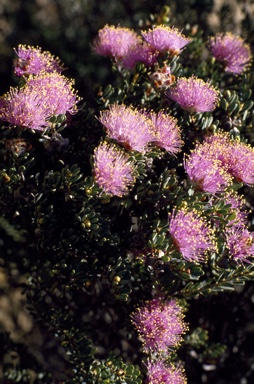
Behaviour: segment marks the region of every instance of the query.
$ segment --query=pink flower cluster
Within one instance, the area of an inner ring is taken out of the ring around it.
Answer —
[[[140,112],[136,109],[132,107],[128,107],[124,105],[120,105],[114,104],[107,110],[101,112],[100,117],[100,121],[105,127],[110,138],[115,140],[122,145],[125,149],[130,150],[135,150],[141,152],[145,152],[148,144],[153,138],[153,127],[152,123],[148,117]]]
[[[186,331],[186,326],[183,320],[183,313],[181,308],[174,299],[168,301],[164,301],[160,299],[154,299],[147,302],[133,313],[131,317],[133,323],[143,340],[144,351],[148,352],[149,351],[166,352],[170,347],[174,347],[182,341],[182,334]]]
[[[176,28],[172,28],[162,25],[156,27],[151,30],[141,32],[142,37],[135,33],[132,29],[120,27],[105,25],[99,32],[93,43],[93,49],[95,53],[111,57],[119,64],[126,68],[131,69],[139,62],[143,63],[147,66],[151,66],[155,64],[160,53],[166,53],[170,55],[178,55],[184,47],[192,40],[185,36]]]
[[[143,348],[146,353],[158,354],[154,361],[149,361],[147,365],[147,384],[172,384],[187,384],[183,370],[175,368],[173,365],[167,365],[164,360],[170,349],[176,347],[182,340],[182,334],[187,330],[187,326],[182,319],[184,318],[183,311],[175,299],[167,300],[163,300],[160,298],[147,301],[133,312],[130,318],[143,341]]]
[[[182,369],[174,367],[173,365],[168,365],[161,361],[158,361],[153,363],[149,362],[147,366],[147,379],[146,383],[149,384],[187,384],[186,378]]]
[[[142,31],[142,36],[147,43],[156,51],[161,52],[166,52],[172,55],[178,55],[185,46],[191,42],[191,39],[185,36],[176,28],[172,28],[163,25],[159,25],[148,31]]]
[[[230,255],[236,262],[241,264],[245,262],[249,263],[249,258],[254,256],[254,236],[246,227],[242,226],[235,225],[226,229],[226,239],[227,247],[229,251]]]
[[[61,64],[59,59],[54,57],[51,53],[47,51],[42,51],[41,47],[34,47],[23,45],[19,45],[17,50],[14,48],[16,55],[17,53],[18,58],[14,60],[14,71],[15,75],[20,76],[35,75],[43,71],[48,73],[52,72],[56,72],[61,73],[64,69],[62,64]]]
[[[115,146],[104,143],[99,145],[96,149],[94,153],[94,174],[95,180],[98,184],[103,190],[105,194],[111,195],[115,195],[120,197],[128,193],[128,189],[133,186],[135,182],[134,173],[134,167],[128,156],[124,152],[119,150]]]
[[[74,81],[69,79],[62,75],[56,72],[46,73],[48,72],[41,72],[36,76],[29,76],[26,83],[26,87],[32,92],[36,92],[40,94],[44,104],[48,107],[50,115],[56,115],[69,113],[74,115],[77,111],[77,103],[79,99],[73,89]]]
[[[248,185],[254,184],[254,175],[253,171],[254,167],[254,149],[249,145],[237,140],[232,140],[228,133],[218,133],[210,136],[207,136],[202,144],[198,144],[185,161],[184,163],[185,169],[194,187],[202,191],[214,194],[223,190],[231,184],[234,180],[237,182],[242,182]]]
[[[107,131],[108,136],[122,146],[127,151],[133,150],[143,153],[147,150],[149,143],[153,144],[164,149],[173,155],[179,152],[182,145],[182,141],[180,135],[180,129],[175,118],[172,117],[162,110],[157,114],[153,112],[140,111],[130,106],[114,104],[107,110],[101,112],[99,120],[103,124]],[[132,177],[133,171],[128,160],[128,156],[125,156],[115,149],[103,145],[98,147],[95,152],[95,168],[94,172],[96,181],[103,189],[105,193],[120,196],[128,191],[128,187],[134,184]]]
[[[172,215],[169,218],[169,231],[176,249],[181,253],[184,259],[190,262],[202,262],[206,260],[207,252],[215,249],[214,240],[214,235],[212,230],[198,212],[194,211],[189,211],[183,208],[178,211],[173,211]]]
[[[16,74],[20,76],[25,76],[26,83],[19,88],[12,89],[2,97],[0,108],[0,119],[14,125],[35,130],[46,130],[50,125],[50,118],[55,115],[75,114],[77,111],[77,104],[80,100],[73,88],[73,81],[68,79],[61,74],[62,67],[56,59],[47,52],[42,52],[40,48],[27,47],[19,45],[17,52],[19,58],[15,63],[14,69]]]
[[[218,103],[219,99],[219,92],[212,86],[200,79],[193,76],[189,78],[178,78],[176,84],[169,88],[166,94],[169,98],[175,101],[184,109],[191,113],[204,112],[209,112],[214,110]]]
[[[172,154],[178,153],[183,143],[181,139],[180,132],[180,128],[177,124],[177,120],[173,117],[167,114],[163,111],[156,113],[151,113],[150,116],[152,122],[154,126],[154,136],[153,143],[159,147],[164,149],[168,152]]]
[[[153,143],[159,147],[163,148],[171,154],[175,154],[179,152],[182,145],[182,141],[180,135],[180,129],[177,123],[176,119],[167,114],[165,111],[161,111],[157,114],[153,112],[147,113],[136,109],[131,106],[113,104],[108,110],[102,111],[99,120],[105,127],[109,136],[123,146],[125,149],[138,151],[142,153],[146,151],[149,143]]]
[[[111,57],[117,60],[121,60],[128,52],[131,47],[135,46],[140,43],[140,39],[134,30],[128,28],[120,27],[121,26],[116,27],[112,25],[106,25],[101,29],[99,30],[98,35],[95,39],[93,45],[94,50],[97,54]]]
[[[251,58],[251,53],[250,46],[244,43],[243,39],[228,32],[224,34],[219,33],[215,36],[210,38],[208,42],[208,47],[212,55],[220,62],[224,65],[225,71],[234,73],[235,74],[240,74],[244,72],[247,68],[250,62]]]

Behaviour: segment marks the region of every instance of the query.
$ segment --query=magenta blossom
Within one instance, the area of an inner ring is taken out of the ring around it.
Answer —
[[[183,208],[177,212],[174,210],[169,220],[169,230],[171,237],[172,235],[173,242],[177,249],[182,255],[184,259],[190,262],[204,262],[206,258],[207,251],[214,250],[214,237],[212,229],[208,225],[200,215],[197,211],[188,211]]]
[[[93,48],[94,52],[100,55],[108,56],[113,58],[118,61],[122,59],[128,52],[131,47],[137,45],[141,40],[134,30],[127,28],[106,25],[101,29],[99,30],[98,35],[95,39],[93,44]]]
[[[114,145],[110,145],[103,143],[95,150],[94,155],[94,174],[95,180],[98,184],[103,190],[105,194],[112,195],[120,196],[127,194],[129,190],[129,188],[133,186],[135,182],[134,171],[134,167],[128,156],[124,152],[117,149]]]
[[[205,138],[203,143],[199,147],[199,152],[205,157],[214,159],[220,162],[221,166],[225,169],[228,170],[228,164],[230,160],[231,155],[230,151],[232,147],[232,141],[228,133],[222,132],[220,132],[220,131],[216,133],[211,135],[207,135]]]
[[[237,182],[242,182],[248,185],[254,185],[254,149],[249,145],[240,141],[231,139],[228,133],[218,133],[213,135],[207,136],[202,144],[198,144],[188,157],[184,162],[184,166],[192,184],[198,189],[206,192],[215,193],[224,189],[231,184],[234,180]]]
[[[254,149],[249,145],[238,140],[234,140],[230,138],[229,134],[224,132],[219,132],[219,133],[212,135],[206,137],[204,143],[200,145],[198,150],[201,155],[205,158],[215,159],[221,163],[221,167],[232,177],[238,182],[243,182],[248,185],[254,185]]]
[[[144,350],[147,352],[151,351],[166,352],[169,347],[174,347],[182,341],[182,334],[186,331],[186,326],[183,321],[183,313],[181,308],[175,300],[165,301],[154,299],[147,302],[133,313],[131,317],[136,328],[143,340]]]
[[[227,247],[232,258],[238,263],[245,263],[243,262],[250,263],[249,258],[254,256],[254,237],[252,233],[248,231],[248,229],[244,226],[238,226],[232,225],[234,226],[226,228],[226,239]]]
[[[230,156],[227,163],[228,171],[236,180],[238,182],[243,182],[248,185],[254,185],[254,148],[249,145],[245,143],[238,141],[233,141],[230,150]]]
[[[169,98],[175,101],[184,109],[191,113],[208,112],[214,110],[218,103],[219,97],[219,92],[212,86],[206,82],[193,76],[189,78],[178,78],[176,84],[171,87],[166,94]]]
[[[162,52],[167,52],[172,55],[176,55],[180,53],[183,48],[192,40],[185,36],[176,28],[171,28],[167,26],[163,25],[159,25],[150,30],[141,32],[143,38],[155,51]]]
[[[149,384],[187,384],[186,378],[184,374],[183,370],[182,370],[171,365],[169,366],[167,365],[161,361],[158,361],[154,363],[149,362],[147,366],[147,378],[146,383]]]
[[[181,139],[179,126],[177,124],[177,120],[171,116],[162,111],[156,114],[151,112],[150,116],[155,128],[155,137],[153,141],[156,145],[160,147],[166,149],[170,154],[175,154],[179,152],[183,143]]]
[[[80,100],[73,88],[73,81],[60,74],[56,72],[48,73],[42,72],[36,76],[29,76],[27,80],[26,87],[30,89],[31,92],[38,94],[43,102],[47,107],[50,112],[50,115],[56,115],[69,113],[74,114],[78,111],[77,104]]]
[[[110,106],[109,110],[102,111],[100,115],[100,121],[106,128],[108,135],[113,139],[120,143],[125,149],[130,150],[135,150],[141,152],[145,152],[147,146],[149,142],[153,140],[153,133],[154,127],[150,119],[142,113],[130,106],[120,105],[115,104]]]
[[[62,72],[64,68],[61,64],[59,59],[54,57],[51,53],[47,51],[42,51],[41,47],[34,47],[22,45],[19,45],[17,50],[14,50],[19,58],[14,60],[14,73],[18,76],[35,75],[42,71],[48,72],[52,72],[54,71],[58,72]]]
[[[145,66],[150,67],[157,63],[158,53],[154,52],[149,45],[144,42],[139,41],[136,45],[131,46],[122,59],[121,62],[124,68],[131,69],[133,69],[138,62],[145,64]]]
[[[224,169],[238,182],[243,182],[249,185],[254,184],[254,152],[253,148],[249,145],[238,140],[234,140],[230,138],[229,134],[224,132],[223,133],[219,132],[219,133],[209,136],[207,136],[203,145],[203,150],[204,156],[207,156],[209,152],[211,158],[212,157],[220,161]]]
[[[33,91],[26,87],[24,87],[19,90],[17,89],[11,89],[8,93],[4,95],[1,103],[0,112],[0,119],[8,122],[12,125],[16,125],[23,128],[28,128],[36,130],[45,130],[49,125],[48,119],[50,114],[48,107],[46,106],[38,93]]]
[[[245,44],[244,43],[243,39],[228,32],[224,34],[218,34],[214,37],[210,37],[208,44],[209,49],[214,57],[225,66],[225,71],[231,72],[235,74],[240,74],[244,72],[248,65],[251,59],[251,51],[249,45]]]
[[[187,174],[191,182],[195,189],[213,194],[214,194],[223,190],[232,183],[232,179],[227,170],[222,167],[222,162],[217,159],[210,156],[209,152],[205,153],[204,148],[200,146],[200,147],[192,151],[188,158],[184,160],[184,167]]]

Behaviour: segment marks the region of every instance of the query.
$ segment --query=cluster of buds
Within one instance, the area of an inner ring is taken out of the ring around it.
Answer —
[[[153,82],[153,86],[158,89],[165,89],[172,85],[175,81],[176,80],[175,76],[171,74],[171,70],[169,66],[165,63],[163,64],[165,65],[161,68],[156,68],[154,72],[149,75],[150,80]]]

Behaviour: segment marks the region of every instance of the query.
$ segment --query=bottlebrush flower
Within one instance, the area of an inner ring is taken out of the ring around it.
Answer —
[[[174,154],[178,153],[183,143],[180,136],[180,128],[177,124],[177,120],[164,112],[160,110],[160,112],[156,114],[151,112],[150,116],[155,128],[155,137],[153,141],[156,145],[167,150],[169,153]]]
[[[232,258],[238,263],[251,262],[248,260],[250,257],[254,257],[254,237],[252,233],[247,230],[245,226],[233,226],[226,229],[226,239],[227,247]]]
[[[154,127],[150,119],[142,113],[130,106],[120,105],[114,104],[107,110],[101,112],[99,120],[106,128],[108,135],[113,139],[119,142],[125,149],[130,150],[135,150],[141,152],[145,152],[147,146],[149,142],[153,140],[153,133]]]
[[[45,130],[49,125],[48,118],[50,113],[47,107],[43,102],[40,96],[37,92],[31,92],[31,90],[26,87],[24,87],[19,90],[12,88],[8,93],[4,95],[1,103],[0,112],[0,119],[8,122],[12,125],[16,125],[24,128],[28,128],[36,130]]]
[[[52,72],[54,71],[58,72],[62,72],[64,68],[61,64],[59,59],[54,57],[51,53],[47,51],[42,51],[41,47],[35,47],[23,45],[19,45],[17,50],[15,49],[16,54],[19,58],[14,60],[14,73],[18,76],[30,75],[31,74],[35,75],[42,71],[48,72]]]
[[[178,55],[181,51],[191,40],[191,39],[182,34],[177,28],[171,28],[167,26],[163,25],[159,25],[150,30],[141,32],[143,39],[149,44],[150,44],[153,49],[160,52],[167,52],[173,55]]]
[[[244,43],[243,39],[228,32],[224,34],[218,34],[214,37],[210,37],[208,44],[208,47],[214,57],[225,66],[225,71],[231,72],[235,74],[240,74],[244,72],[248,65],[251,59],[251,51],[249,45]]]
[[[60,74],[56,72],[48,73],[44,72],[40,72],[37,76],[29,76],[27,80],[26,87],[28,87],[31,92],[39,94],[43,102],[47,107],[50,112],[50,115],[54,115],[65,114],[67,112],[71,114],[75,114],[78,110],[76,105],[80,100],[73,88],[73,81]]]
[[[167,352],[168,347],[174,347],[179,344],[182,340],[181,334],[185,332],[186,326],[183,320],[183,313],[181,308],[175,300],[163,301],[160,299],[155,299],[146,302],[143,306],[137,309],[131,316],[132,321],[143,340],[144,350],[145,352],[149,352],[149,350],[160,352]]]
[[[177,82],[167,91],[166,95],[171,99],[175,101],[184,109],[191,113],[200,112],[206,112],[213,111],[218,104],[219,96],[219,92],[212,86],[202,80],[193,76],[189,78],[178,78]]]
[[[248,185],[254,185],[254,148],[249,145],[245,143],[236,140],[232,142],[230,150],[230,156],[227,163],[228,171],[235,178],[237,182],[243,182]]]
[[[124,195],[128,193],[129,188],[133,186],[135,182],[134,171],[134,167],[128,156],[114,146],[103,143],[95,150],[94,155],[94,176],[96,181],[106,194],[120,196]]]
[[[184,167],[187,174],[191,182],[195,189],[213,194],[220,192],[232,183],[232,179],[227,170],[223,168],[221,161],[217,159],[212,157],[209,152],[205,153],[205,148],[197,149],[191,152],[191,153],[187,159],[184,159]]]
[[[183,371],[180,369],[173,366],[168,366],[164,363],[160,361],[158,361],[154,363],[149,362],[147,366],[147,379],[146,383],[149,384],[187,384],[187,382]]]
[[[158,54],[152,50],[150,46],[144,42],[138,42],[138,43],[130,47],[126,53],[123,57],[120,63],[124,66],[122,67],[129,69],[133,69],[138,62],[140,62],[144,64],[148,67],[152,66],[156,63],[157,63]]]
[[[193,185],[197,188],[206,192],[215,193],[224,189],[233,182],[233,178],[237,182],[242,182],[248,185],[254,185],[254,149],[249,145],[240,141],[231,139],[228,133],[220,133],[212,135],[206,137],[203,143],[198,145],[184,162],[185,169]]]
[[[251,186],[254,182],[254,149],[249,145],[238,140],[234,140],[230,138],[229,134],[224,132],[219,132],[219,133],[206,137],[204,143],[199,147],[199,151],[201,151],[204,157],[208,158],[212,158],[220,161],[223,168],[238,182],[243,182]]]
[[[173,239],[173,242],[177,249],[182,255],[184,259],[190,262],[201,262],[205,261],[207,251],[214,249],[213,233],[211,228],[207,224],[201,217],[197,211],[190,211],[190,212],[183,208],[177,212],[173,211],[169,221],[169,232]]]
[[[118,60],[123,58],[131,47],[134,46],[140,42],[140,37],[132,30],[128,28],[118,27],[106,25],[101,29],[99,30],[98,35],[95,39],[93,44],[93,48],[94,52],[100,55],[108,56],[113,58],[118,61]]]
[[[203,144],[200,145],[199,150],[200,154],[201,154],[206,157],[212,158],[218,160],[221,164],[221,166],[227,170],[228,168],[228,164],[230,160],[231,156],[232,141],[228,133],[220,131],[212,135],[207,135],[204,140]]]

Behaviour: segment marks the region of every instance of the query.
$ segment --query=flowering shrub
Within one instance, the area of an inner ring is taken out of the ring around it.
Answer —
[[[203,297],[209,300],[215,295],[230,291],[254,279],[253,193],[254,173],[253,124],[254,120],[252,95],[254,84],[253,66],[249,43],[228,33],[205,38],[199,28],[187,28],[185,33],[172,25],[165,9],[160,15],[140,24],[137,30],[118,25],[104,25],[91,44],[91,54],[105,56],[105,65],[111,66],[116,85],[98,86],[94,103],[78,96],[73,80],[62,74],[64,67],[57,58],[39,47],[19,45],[15,50],[14,73],[19,79],[18,85],[2,95],[0,103],[1,137],[1,155],[0,185],[2,216],[0,223],[7,237],[1,246],[8,251],[3,259],[4,268],[19,271],[30,312],[40,327],[40,337],[55,350],[47,359],[47,348],[39,344],[33,349],[23,340],[25,353],[23,357],[21,343],[4,334],[2,343],[7,351],[16,350],[20,360],[18,368],[4,363],[4,376],[8,382],[59,383],[187,384],[191,365],[190,360],[200,353],[199,359],[210,370],[226,356],[227,343],[210,344],[205,322],[195,327],[188,315],[193,304]],[[9,238],[16,244],[16,252],[9,251]]]

